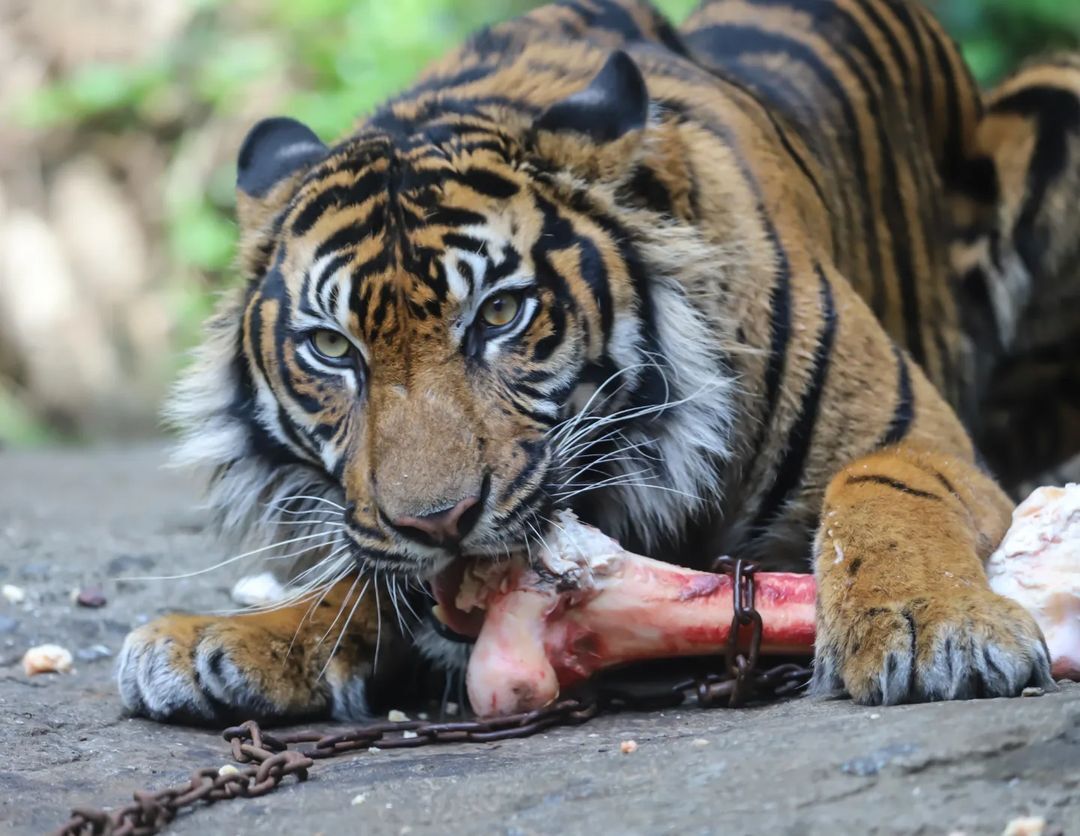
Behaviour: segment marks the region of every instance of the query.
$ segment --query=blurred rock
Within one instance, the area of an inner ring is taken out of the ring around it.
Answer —
[[[62,165],[57,172],[50,191],[51,222],[71,263],[77,267],[81,286],[100,313],[111,314],[140,293],[149,281],[146,240],[130,198],[109,175],[103,164],[93,157],[84,155]]]

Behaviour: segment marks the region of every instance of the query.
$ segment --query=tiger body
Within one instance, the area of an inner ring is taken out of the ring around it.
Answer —
[[[980,99],[951,43],[919,7],[889,0],[723,1],[704,3],[678,33],[642,2],[560,3],[486,30],[426,72],[413,89],[368,117],[351,137],[328,149],[298,123],[275,119],[254,128],[239,155],[238,198],[246,286],[220,310],[202,357],[175,399],[186,459],[215,468],[212,499],[233,529],[307,522],[314,539],[328,518],[338,536],[304,558],[317,595],[270,614],[165,617],[130,635],[118,673],[125,704],[149,716],[206,720],[250,712],[277,718],[328,710],[341,718],[363,713],[381,645],[384,661],[408,653],[406,633],[384,607],[411,578],[436,579],[462,559],[487,559],[540,540],[554,508],[566,505],[636,550],[694,566],[727,551],[778,569],[814,564],[820,587],[815,687],[871,703],[1017,693],[1030,682],[1051,686],[1044,642],[1030,615],[989,591],[981,564],[1005,532],[1012,504],[974,462],[974,448],[955,410],[975,410],[979,395],[971,341],[959,326],[950,217],[969,203]],[[438,656],[440,645],[421,618],[419,645]]]

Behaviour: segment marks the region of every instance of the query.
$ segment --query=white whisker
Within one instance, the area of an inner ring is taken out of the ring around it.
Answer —
[[[298,542],[319,538],[326,538],[331,532],[317,532],[317,533],[300,536],[284,541],[277,542],[227,559],[212,566],[190,572],[175,575],[157,576],[125,577],[119,580],[134,581],[150,581],[183,579],[205,574],[240,560],[257,555],[276,548]]]
[[[352,606],[346,619],[343,623],[337,639],[329,654],[325,663],[319,674],[318,679],[322,679],[329,667],[339,646],[345,632],[354,617],[357,608],[361,602],[368,588],[368,580],[364,585]]]

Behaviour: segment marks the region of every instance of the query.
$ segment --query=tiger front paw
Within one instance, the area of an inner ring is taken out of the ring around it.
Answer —
[[[129,712],[161,721],[214,725],[246,719],[276,721],[329,714],[338,719],[359,719],[368,716],[364,678],[343,660],[333,660],[321,677],[323,661],[302,643],[293,643],[293,633],[259,624],[257,619],[171,615],[156,620],[131,632],[126,638],[118,660],[117,678],[122,701]]]
[[[1057,688],[1050,674],[1050,658],[1041,632],[1031,615],[1015,602],[986,590],[973,588],[959,592],[930,594],[905,601],[864,602],[863,607],[820,608],[812,693],[824,694],[845,691],[856,702],[869,705],[972,698],[1016,696],[1029,685],[1051,690]]]

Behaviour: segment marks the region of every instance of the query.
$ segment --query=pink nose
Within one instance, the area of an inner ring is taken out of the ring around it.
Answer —
[[[461,500],[451,507],[421,516],[403,516],[393,520],[394,526],[404,535],[425,545],[457,545],[474,527],[480,515],[481,509],[479,496],[470,496]]]

